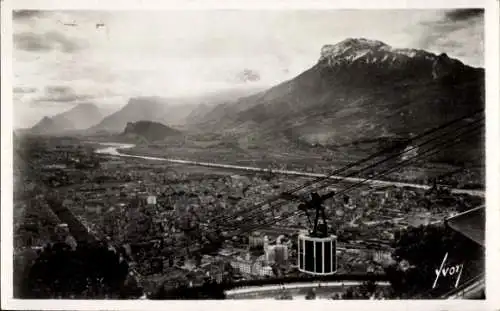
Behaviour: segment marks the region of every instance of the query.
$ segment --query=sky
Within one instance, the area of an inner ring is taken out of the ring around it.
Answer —
[[[13,60],[14,128],[30,127],[45,116],[50,116],[69,109],[79,103],[90,102],[109,109],[116,109],[126,104],[130,97],[141,96],[185,97],[223,90],[269,87],[294,77],[315,64],[319,58],[321,47],[326,44],[334,44],[349,37],[379,40],[397,48],[415,48],[437,53],[445,53],[471,66],[482,67],[484,62],[484,16],[481,10],[440,11],[432,10],[376,10],[262,11],[213,10],[205,11],[13,11]]]

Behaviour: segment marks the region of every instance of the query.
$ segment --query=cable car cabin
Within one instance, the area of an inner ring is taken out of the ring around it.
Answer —
[[[308,233],[301,233],[298,237],[298,265],[299,271],[310,274],[317,275],[330,275],[336,273],[337,269],[336,251],[337,241],[337,237],[333,235],[325,237],[321,237],[313,236]]]
[[[306,214],[311,230],[299,233],[298,238],[298,246],[297,259],[299,271],[313,275],[330,275],[336,273],[337,269],[336,249],[337,243],[337,236],[328,233],[328,229],[324,207],[322,203],[327,199],[333,197],[334,192],[331,192],[321,196],[316,193],[312,193],[309,200],[287,193],[283,193],[282,197],[304,202],[298,206],[298,209]],[[314,218],[311,219],[309,212],[314,212]]]

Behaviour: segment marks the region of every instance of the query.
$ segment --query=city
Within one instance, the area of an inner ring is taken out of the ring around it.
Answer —
[[[208,279],[220,283],[306,276],[297,267],[297,236],[301,230],[307,229],[307,218],[296,212],[296,205],[289,201],[277,211],[263,211],[251,219],[239,215],[257,202],[261,202],[288,189],[306,182],[307,178],[297,178],[264,172],[260,174],[173,164],[169,165],[156,161],[114,156],[95,152],[91,146],[77,141],[53,138],[33,141],[28,138],[18,151],[30,157],[31,167],[19,171],[14,180],[21,186],[16,187],[15,251],[19,253],[40,249],[47,242],[55,243],[59,239],[51,231],[73,221],[64,219],[54,206],[54,197],[60,198],[58,203],[86,228],[80,236],[73,236],[66,227],[66,235],[72,239],[71,246],[76,249],[77,241],[88,241],[87,233],[96,239],[108,243],[128,264],[143,295],[150,297],[162,286],[171,290],[182,285],[193,287],[202,286]],[[397,262],[393,258],[395,238],[408,228],[442,223],[445,219],[484,203],[483,197],[466,194],[453,194],[447,189],[427,189],[367,185],[352,190],[349,194],[327,200],[325,211],[338,240],[337,251],[337,274],[360,273],[383,273]],[[249,223],[260,225],[260,229],[238,232],[233,230]],[[391,297],[389,285],[372,294],[382,297]],[[455,175],[456,180],[463,180],[472,175]],[[351,184],[345,182],[332,189],[340,189]],[[344,293],[331,293],[331,297],[343,297]],[[273,219],[272,224],[266,225],[266,219]],[[210,250],[204,254],[199,250],[204,248]]]

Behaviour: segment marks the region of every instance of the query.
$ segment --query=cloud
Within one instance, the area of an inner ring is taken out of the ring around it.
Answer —
[[[451,11],[445,13],[445,16],[449,19],[453,21],[461,21],[471,19],[476,17],[480,17],[484,16],[484,9],[459,9]]]
[[[66,86],[47,86],[44,91],[44,94],[34,99],[34,102],[46,102],[51,103],[55,102],[60,103],[69,103],[73,104],[77,101],[81,101],[88,100],[94,97],[90,95],[81,94],[77,94],[73,88]]]
[[[73,89],[67,86],[47,86],[45,89],[46,93],[53,95],[54,94],[58,95],[59,94],[66,94],[75,92],[73,90]]]
[[[236,82],[247,83],[255,82],[260,81],[261,78],[259,72],[254,70],[248,69],[244,69],[243,71],[237,74],[235,78]]]
[[[37,88],[31,87],[21,87],[17,86],[19,87],[13,87],[13,93],[18,94],[28,94],[35,93],[37,92]]]
[[[39,51],[43,51],[45,52],[53,50],[59,50],[65,53],[72,53],[81,50],[86,46],[82,43],[68,38],[63,34],[55,31],[51,31],[42,34],[38,34],[29,32],[25,32],[19,33],[14,34],[14,43],[16,48],[21,50],[33,52]]]
[[[14,10],[13,13],[13,19],[16,20],[22,20],[31,19],[32,17],[36,17],[44,15],[45,13],[44,11],[36,10]]]
[[[423,49],[438,53],[446,53],[452,57],[456,57],[468,64],[474,66],[483,66],[484,62],[484,15],[482,10],[457,10],[445,12],[444,14],[433,20],[420,23],[419,35],[415,45]]]

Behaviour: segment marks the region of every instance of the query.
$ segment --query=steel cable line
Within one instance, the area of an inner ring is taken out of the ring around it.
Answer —
[[[280,207],[284,205],[289,203],[288,201],[280,204],[277,204],[271,207],[266,210],[262,211],[263,210],[256,210],[254,214],[255,214],[254,216],[258,214],[264,213],[272,208],[275,209]],[[230,228],[225,227],[226,231],[231,230],[236,227],[242,224],[240,222],[239,224],[234,224],[229,227]],[[366,179],[360,183],[355,184],[357,185],[363,183],[372,179],[374,178],[372,177]],[[481,124],[479,127],[475,127],[478,128],[482,127],[482,125]],[[280,219],[276,221],[280,221],[284,219]],[[377,176],[383,176],[379,174],[378,174]],[[388,174],[389,174],[389,172],[385,173]],[[349,187],[352,188],[353,188],[353,186]],[[434,139],[431,140],[435,140],[435,137]],[[428,149],[427,153],[429,151]],[[402,163],[404,163],[403,161]]]
[[[412,147],[396,154],[392,155],[369,166],[352,173],[346,176],[339,177],[335,182],[340,182],[347,178],[354,176],[362,172],[373,168],[390,160],[401,157],[403,154],[408,153],[421,147],[434,141],[438,140],[442,137],[451,133],[441,133],[440,136],[435,137],[423,142],[418,145]],[[251,207],[250,207],[248,211],[235,215],[229,216],[223,216],[215,219],[215,221],[220,220],[221,223],[232,219],[240,217],[247,214],[254,214],[263,212],[257,208],[272,204],[267,202],[264,202]],[[484,120],[484,117],[483,117],[470,123],[464,126],[469,126]],[[330,185],[321,185],[315,189],[315,191],[324,188]],[[331,175],[326,178],[319,178],[323,181],[331,180]],[[273,200],[269,200],[272,202],[283,199],[280,197],[278,197]],[[452,133],[456,132],[457,129],[451,129]],[[306,187],[296,187],[304,189]],[[271,207],[266,210],[268,210],[274,207]],[[371,158],[371,156],[367,158]]]
[[[398,148],[402,148],[411,143],[419,139],[434,133],[435,132],[450,126],[466,119],[474,116],[479,113],[484,112],[484,109],[479,109],[471,114],[452,120],[439,126],[435,127],[420,134],[405,141],[397,143],[393,146],[384,149],[378,152],[363,159],[357,161],[331,173],[325,177],[320,177],[314,180],[304,183],[304,185],[294,188],[287,192],[292,193],[298,191],[305,188],[310,185],[327,179],[333,176],[338,174],[337,171],[343,171],[368,161],[375,158],[391,152],[398,149]]]
[[[363,159],[338,169],[326,176],[320,177],[312,181],[306,182],[305,184],[285,192],[290,194],[301,190],[306,188],[311,185],[327,180],[331,180],[332,177],[348,169],[363,163],[381,156],[385,154],[401,148],[416,140],[435,133],[435,132],[443,129],[450,126],[463,120],[471,117],[483,111],[485,111],[481,109],[473,113],[463,117],[455,119],[451,121],[427,131],[408,140],[404,142],[398,143],[394,146],[385,149],[367,157]],[[253,209],[261,207],[281,199],[281,196],[279,196],[265,201],[251,207]],[[220,220],[222,221],[233,218],[231,216],[221,216],[211,220],[216,221]],[[411,151],[417,149],[414,147],[404,150],[402,153]],[[396,155],[391,158],[397,157],[400,155]]]
[[[343,191],[335,193],[332,197],[337,195],[344,194],[349,191],[359,187],[360,185],[369,181],[375,177],[383,176],[391,173],[405,166],[406,163],[412,162],[416,159],[422,157],[428,157],[433,155],[443,150],[442,149],[458,143],[461,141],[454,141],[464,134],[463,133],[455,136],[454,140],[446,144],[435,150],[430,149],[418,155],[411,157],[411,158],[399,163],[397,166],[389,168],[373,177],[367,178],[364,180],[343,190]],[[258,227],[265,226],[287,219],[299,213],[295,210],[290,217],[274,221],[274,220],[268,223],[255,225],[254,226]],[[471,134],[478,134],[472,132],[479,129],[482,127],[477,127],[467,133],[465,133],[467,137]],[[430,152],[430,154],[424,154]]]
[[[299,215],[299,211],[294,211],[286,214],[281,218],[276,220],[272,220],[268,222],[263,223],[259,223],[250,227],[246,227],[243,229],[239,229],[239,230],[234,228],[235,232],[230,233],[230,235],[237,235],[252,231],[261,228],[270,226],[276,223],[281,221],[285,221],[291,218]]]
[[[394,167],[389,168],[384,171],[355,184],[340,192],[333,195],[332,196],[343,194],[354,188],[358,187],[362,184],[375,178],[376,177],[380,177],[391,173],[405,166],[405,164],[412,162],[419,158],[427,157],[439,152],[443,149],[457,143],[455,140],[460,137],[464,135],[463,131],[457,135],[455,135],[454,140],[450,141],[446,144],[437,146],[438,148],[434,147],[423,152],[404,161],[399,163]],[[241,228],[235,233],[229,235],[239,234],[256,229],[261,227],[270,225],[280,221],[286,220],[296,215],[297,213],[295,210],[290,216],[276,220],[272,220],[267,222],[253,225],[242,230]],[[242,224],[236,224],[226,229],[225,227],[226,231],[231,231]],[[478,127],[477,125],[473,130],[477,130],[482,128],[483,126],[481,123]],[[284,204],[280,204],[274,207],[276,208]],[[434,153],[431,149],[435,149]],[[469,130],[469,134],[472,130]],[[431,152],[431,154],[425,154]],[[467,134],[467,131],[464,132]]]
[[[454,145],[462,141],[454,141],[459,138],[463,135],[463,133],[455,136],[455,140],[448,143],[435,150],[430,149],[422,153],[404,161],[399,163],[397,166],[387,169],[381,173],[378,173],[376,176],[368,178],[356,184],[352,185],[346,189],[342,191],[336,193],[331,197],[338,195],[344,194],[356,188],[362,184],[367,182],[371,180],[375,177],[379,177],[382,176],[387,175],[404,167],[406,163],[412,162],[416,159],[421,157],[423,158],[431,156],[440,152],[444,148]],[[473,132],[481,128],[481,126],[479,126],[466,133],[465,137],[471,134],[478,134]],[[425,154],[430,152],[430,154]],[[275,221],[277,222],[281,220]]]
[[[482,133],[480,132],[474,132],[481,129],[483,125],[480,125],[467,132],[456,135],[453,140],[443,145],[438,148],[434,148],[435,150],[430,149],[399,163],[396,166],[389,168],[373,177],[367,178],[362,181],[355,184],[339,192],[335,193],[330,197],[332,197],[343,194],[360,187],[363,184],[371,180],[376,177],[387,175],[406,166],[407,164],[416,160],[420,158],[426,158],[438,153],[442,151],[443,149],[459,143],[463,141],[463,138],[469,136]],[[295,210],[289,217],[271,221],[261,224],[254,225],[238,233],[239,234],[256,229],[257,228],[270,225],[280,221],[287,220],[299,213]],[[461,138],[463,135],[462,140],[456,140]]]
[[[402,162],[397,165],[377,174],[377,176],[382,176],[393,172],[405,166],[409,163],[421,159],[429,157],[438,153],[449,147],[465,141],[468,139],[473,137],[477,134],[481,134],[480,130],[482,126],[480,125],[468,131],[462,132],[457,135],[450,141],[440,147],[427,150],[423,153],[412,157]],[[242,229],[238,230],[239,231],[233,234],[240,234],[254,230],[260,227],[265,226],[271,225],[278,221],[272,221],[264,224],[259,224]],[[298,212],[294,211],[287,218],[278,220],[279,221],[285,220],[295,216]],[[367,178],[363,183],[373,178]],[[344,193],[350,190],[349,188],[343,191]],[[311,277],[310,280],[316,279],[316,277]],[[466,281],[466,283],[469,284],[471,280]],[[464,284],[461,285],[460,288],[463,288]]]

